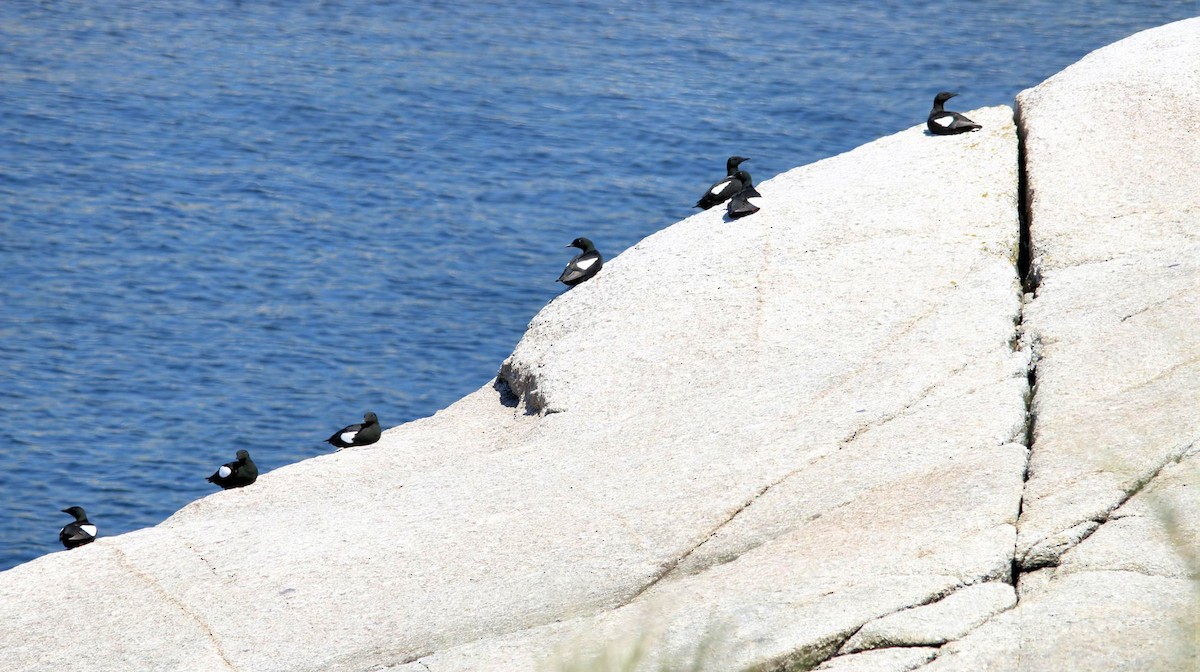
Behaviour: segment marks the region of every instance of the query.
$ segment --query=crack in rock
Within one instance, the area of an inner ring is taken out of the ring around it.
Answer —
[[[942,654],[943,649],[946,645],[963,639],[969,636],[995,619],[1007,613],[1016,609],[1019,605],[1019,592],[1016,600],[1011,606],[993,614],[967,632],[956,638],[949,639],[941,644],[930,647],[935,649],[935,653],[931,659],[917,667],[911,669],[916,670],[923,669],[938,659]],[[1019,670],[1023,669],[1018,658],[1018,664],[1014,669]],[[1017,619],[1018,629],[1022,626],[1021,620]],[[1018,655],[1020,655],[1020,649],[1018,649]]]
[[[1021,115],[1021,107],[1018,103],[1014,115],[1018,151],[1017,164],[1018,179],[1017,200],[1017,211],[1020,228],[1016,269],[1025,293],[1036,297],[1042,278],[1040,259],[1036,259],[1033,238],[1032,206],[1033,198],[1028,179],[1026,143],[1027,131]]]
[[[1037,371],[1041,353],[1041,339],[1026,330],[1026,307],[1036,299],[1042,278],[1040,259],[1035,259],[1033,240],[1032,202],[1034,198],[1029,185],[1026,141],[1027,131],[1021,115],[1021,107],[1018,103],[1014,115],[1014,123],[1016,128],[1017,148],[1019,242],[1016,269],[1022,288],[1023,294],[1014,329],[1014,338],[1028,348],[1029,356],[1026,373],[1027,383],[1025,393],[1025,429],[1023,442],[1026,447],[1026,461],[1022,476],[1022,489],[1014,519],[1014,526],[1018,528],[1022,514],[1034,448],[1037,416]],[[1018,559],[1018,534],[1013,545],[1009,579],[1016,595],[1016,604],[1020,601],[1019,581],[1022,571],[1022,566]]]
[[[1055,568],[1056,576],[1069,576],[1074,574],[1089,573],[1129,573],[1156,579],[1173,580],[1177,580],[1177,577],[1156,573],[1145,569],[1133,567],[1079,567],[1070,569],[1062,568]]]
[[[415,654],[408,654],[401,658],[371,664],[369,668],[370,672],[385,672],[389,670],[393,670],[413,664],[421,665],[426,670],[432,672],[431,668],[424,662],[424,658],[434,655],[438,651],[425,649]],[[352,661],[356,660],[354,653],[344,657],[338,661],[339,669],[344,669],[358,668]],[[464,644],[470,644],[485,638],[479,637]],[[453,648],[460,645],[456,644],[447,648]]]
[[[941,598],[884,615],[866,622],[838,651],[839,656],[890,648],[919,647],[940,647],[948,643],[962,639],[998,616],[1017,607],[1016,590],[1010,588],[1006,582],[993,581],[959,586]],[[969,597],[963,592],[973,588],[982,588],[991,595],[975,590]],[[961,594],[967,601],[954,599]],[[904,614],[911,612],[905,620]]]
[[[852,636],[852,632],[844,631],[827,636],[820,640],[750,667],[746,672],[792,672],[802,670],[810,670],[833,657],[842,644]]]
[[[123,550],[116,546],[112,546],[111,550],[115,553],[120,564],[128,571],[146,584],[164,600],[174,606],[187,617],[194,621],[207,636],[215,651],[229,670],[236,672],[238,669],[229,658],[223,646],[213,633],[212,629],[202,616],[191,609],[183,602],[169,593],[154,577],[139,570],[131,561]]]
[[[1023,443],[1026,447],[1026,458],[1022,476],[1022,492],[1018,500],[1014,519],[1014,527],[1018,525],[1023,513],[1025,494],[1028,483],[1033,452],[1037,413],[1036,406],[1037,380],[1037,368],[1040,357],[1040,340],[1030,339],[1028,346],[1030,355],[1027,367],[1027,386],[1025,392],[1025,422]],[[1009,578],[1011,584],[1016,590],[1022,571],[1022,566],[1018,559],[1018,540],[1014,536]],[[1024,308],[1025,304],[1023,300],[1017,330],[1023,332]],[[1027,294],[1028,299],[1032,300],[1032,294]],[[1024,332],[1020,338],[1025,339]]]
[[[664,564],[648,583],[622,604],[622,606],[632,603],[667,577],[683,562],[693,554],[702,546],[716,536],[719,531],[753,503],[775,484],[773,483],[762,487],[759,491],[731,513],[719,523],[700,541],[671,561]]]
[[[810,467],[812,462],[824,458],[823,454],[790,471],[778,479],[764,486],[754,495],[713,528],[702,540],[671,561],[663,565],[663,570],[659,572],[641,589],[634,594],[625,604],[633,602],[664,579],[668,578],[676,568],[714,538],[719,532],[770,490],[782,484]],[[898,410],[873,421],[865,423],[839,442],[838,450],[845,447],[868,431],[875,429],[904,416],[915,406],[930,396],[939,388],[945,385],[949,379],[970,367],[977,359],[973,358],[947,373],[946,377],[928,386]],[[726,564],[734,561],[744,553],[749,552],[763,544],[759,543],[743,550],[735,556],[727,558],[716,564]]]
[[[1131,313],[1124,315],[1119,322],[1124,322],[1134,317],[1142,314],[1167,303],[1177,297],[1173,296],[1147,305]]]
[[[699,542],[671,561],[664,564],[662,569],[641,589],[623,604],[632,603],[672,573],[682,563],[715,537],[719,532],[770,490],[780,485],[810,467],[810,461],[762,487],[744,503],[718,524]],[[838,449],[840,450],[866,432],[875,429],[903,416],[910,410],[946,383],[948,379],[962,372],[975,361],[972,359],[949,372],[946,378],[932,384],[920,392],[900,409],[881,418],[864,424],[839,442]],[[734,561],[743,554],[763,544],[757,544],[718,564],[724,564]]]
[[[176,539],[185,547],[190,551],[209,568],[213,575],[219,577],[216,567],[201,554],[194,546],[194,545],[176,534]]]
[[[1171,450],[1160,463],[1146,474],[1138,478],[1124,491],[1122,496],[1097,515],[1058,532],[1046,536],[1031,545],[1021,560],[1021,571],[1031,571],[1045,567],[1056,566],[1063,555],[1087,539],[1104,524],[1113,519],[1113,513],[1153,482],[1167,466],[1179,463],[1191,454],[1198,443],[1194,440]],[[1052,539],[1064,537],[1053,543],[1047,543]]]
[[[809,667],[787,667],[781,668],[773,667],[761,669],[788,671],[794,669],[810,669],[842,655],[838,652],[868,624],[891,615],[935,603],[956,592],[972,584],[963,583],[934,593],[925,600],[918,603],[899,608],[863,622],[857,627],[847,631],[845,635],[838,639],[835,646],[830,649],[828,655],[811,663]]]
[[[883,426],[897,419],[905,416],[918,404],[925,400],[940,388],[947,384],[949,380],[961,373],[978,360],[977,356],[946,373],[944,378],[932,383],[922,390],[911,400],[902,407],[894,412],[886,413],[881,417],[863,424],[839,441],[838,450],[844,448],[865,433]],[[791,472],[785,479],[797,472]]]
[[[941,648],[928,646],[892,646],[842,656],[835,656],[824,663],[816,669],[821,672],[833,668],[827,667],[828,663],[836,666],[840,659],[857,657],[861,660],[868,656],[872,656],[892,651],[903,652],[924,652],[924,659],[905,661],[887,661],[887,671],[892,672],[908,672],[923,668],[938,658],[941,654]],[[861,665],[852,665],[851,669],[866,669]],[[894,665],[901,665],[901,668]]]
[[[427,670],[430,669],[423,659],[436,653],[436,651],[430,651],[426,650],[415,654],[410,655],[403,659],[398,664],[398,666],[402,666],[412,664],[414,663],[419,664]]]

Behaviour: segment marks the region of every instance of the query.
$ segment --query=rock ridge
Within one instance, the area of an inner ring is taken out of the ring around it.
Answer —
[[[1194,409],[1200,400],[1200,342],[1196,329],[1200,247],[1192,232],[1200,222],[1186,178],[1200,153],[1194,111],[1200,108],[1200,79],[1187,64],[1200,56],[1200,20],[1189,20],[1143,32],[1094,53],[1017,98],[1026,233],[1022,247],[1027,291],[1022,323],[1033,350],[1029,476],[1022,497],[1013,567],[1017,604],[963,637],[941,646],[922,670],[1189,669],[1200,666],[1196,634],[1200,627],[1200,567],[1196,555],[1200,501],[1193,487],[1200,479],[1195,447],[1199,429]],[[1170,132],[1129,122],[1149,109],[1189,118]]]
[[[983,131],[933,138],[920,125],[764,181],[762,211],[733,223],[703,211],[648,237],[541,310],[494,380],[436,415],[388,430],[378,444],[327,455],[264,474],[252,488],[220,492],[189,505],[161,525],[36,560],[0,574],[0,646],[13,669],[467,672],[578,668],[600,660],[638,660],[642,670],[694,662],[719,670],[942,670],[1179,669],[1195,661],[1196,557],[1187,551],[1199,521],[1200,353],[1200,248],[1190,175],[1200,154],[1200,77],[1187,69],[1200,55],[1200,19],[1141,33],[1097,52],[1005,106],[969,111]],[[1146,94],[1189,128],[1183,138],[1128,124]],[[280,529],[278,511],[304,524]]]

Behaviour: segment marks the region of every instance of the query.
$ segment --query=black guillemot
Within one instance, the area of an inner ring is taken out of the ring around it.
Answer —
[[[727,206],[727,214],[733,220],[759,212],[760,208],[756,201],[762,197],[754,186],[750,175],[744,171],[739,171],[736,175],[744,187],[730,199]]]
[[[580,237],[565,247],[574,247],[583,251],[568,263],[557,281],[570,286],[575,286],[593,277],[602,268],[603,260],[601,255],[589,239]]]
[[[727,161],[727,176],[721,180],[713,184],[705,194],[698,201],[694,207],[708,209],[726,201],[739,191],[744,185],[737,181],[738,166],[743,162],[751,159],[738,156],[731,156]]]
[[[377,416],[374,412],[365,412],[364,417],[364,423],[350,425],[338,430],[325,441],[340,449],[350,447],[370,445],[376,443],[381,438],[381,430]]]
[[[225,489],[244,487],[255,482],[258,475],[258,469],[246,450],[238,450],[236,454],[237,460],[227,463],[218,468],[207,480]]]
[[[97,527],[89,521],[83,507],[73,506],[61,511],[73,516],[76,520],[60,529],[59,539],[66,549],[71,549],[93,542],[97,535]]]
[[[932,134],[941,135],[950,135],[979,130],[983,127],[959,113],[943,109],[943,104],[958,93],[942,91],[935,96],[933,107],[927,119],[927,128]]]

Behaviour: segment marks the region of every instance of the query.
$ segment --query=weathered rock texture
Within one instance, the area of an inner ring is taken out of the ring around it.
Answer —
[[[265,474],[254,487],[215,494],[189,506],[158,527],[43,558],[0,575],[0,646],[11,669],[78,669],[82,654],[89,670],[363,670],[405,665],[416,670],[532,669],[564,647],[584,649],[640,631],[657,631],[650,656],[693,650],[709,628],[716,670],[827,658],[864,623],[986,581],[1008,581],[1023,477],[1028,352],[1016,347],[1021,291],[1014,265],[1018,250],[1017,143],[1009,107],[973,111],[985,131],[957,137],[929,137],[920,126],[766,181],[762,213],[731,223],[715,208],[661,231],[613,260],[596,278],[558,297],[537,316],[503,370],[499,391],[490,385],[433,417],[391,431],[374,447],[344,451]],[[90,636],[86,652],[73,643]],[[63,623],[87,623],[83,633]]]
[[[736,223],[723,222],[719,212],[704,212],[651,237],[542,311],[501,371],[523,411],[548,413],[541,422],[561,422],[548,461],[580,460],[574,487],[594,498],[583,540],[625,531],[642,550],[622,552],[647,559],[644,569],[609,585],[615,599],[584,604],[539,628],[444,649],[411,664],[404,670],[531,669],[557,651],[579,651],[647,629],[656,632],[648,660],[690,658],[706,632],[712,635],[711,670],[814,664],[829,656],[865,622],[985,581],[1008,581],[1026,453],[1024,446],[1028,353],[1015,346],[1021,292],[1014,264],[1018,242],[1016,137],[1008,107],[973,112],[988,130],[968,136],[935,139],[918,127],[765,182],[763,211]],[[928,175],[955,175],[952,187]],[[606,566],[614,559],[592,557],[587,564]]]
[[[1037,352],[1034,441],[1016,548],[1020,598],[1018,606],[944,650],[930,670],[1197,670],[1199,614],[1197,560],[1200,548],[1200,194],[1200,19],[1146,31],[1095,53],[1018,98],[1018,113],[1024,141],[1035,297],[1026,305],[1024,327]]]
[[[1155,127],[1119,119],[1149,92],[1178,109],[1167,120],[1196,129],[1195,78],[1178,65],[1169,82],[1138,70],[1151,43],[1181,64],[1196,63],[1196,22],[1133,38],[1089,59],[1021,99],[1029,155],[1037,298],[1023,303],[1019,277],[1018,142],[1010,108],[973,110],[983,132],[936,138],[917,127],[766,181],[762,212],[732,223],[705,211],[650,237],[544,308],[501,370],[500,379],[430,418],[390,430],[377,445],[321,457],[265,474],[253,487],[207,496],[157,527],[57,553],[0,574],[0,650],[12,670],[391,670],[407,672],[576,669],[593,655],[655,669],[701,660],[709,670],[907,670],[929,665],[962,669],[1146,669],[1188,653],[1145,646],[1146,641],[1179,643],[1193,597],[1194,557],[1180,552],[1196,529],[1197,338],[1195,209],[1176,177],[1194,174],[1197,136],[1175,141]],[[1039,352],[1033,460],[1028,451],[1031,356]]]
[[[938,646],[963,636],[995,615],[1012,608],[1017,600],[1012,584],[1004,582],[988,582],[962,589],[935,603],[895,613],[865,624],[841,647],[840,654],[855,653],[866,650],[900,647]]]

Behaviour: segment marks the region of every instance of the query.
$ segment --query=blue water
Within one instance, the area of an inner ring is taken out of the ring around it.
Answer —
[[[80,504],[107,535],[155,524],[185,504],[214,490],[203,478],[246,446],[264,471],[328,451],[322,439],[370,409],[389,427],[431,413],[489,381],[538,309],[563,289],[554,283],[576,236],[590,236],[609,257],[691,212],[690,206],[736,152],[758,181],[924,121],[936,90],[958,89],[957,110],[1003,103],[1090,51],[1137,31],[1197,13],[1195,2],[971,2],[970,11],[949,13],[945,2],[844,3],[539,2],[54,2],[0,2],[0,553],[0,570],[59,548],[56,530],[70,519],[58,510]]]

